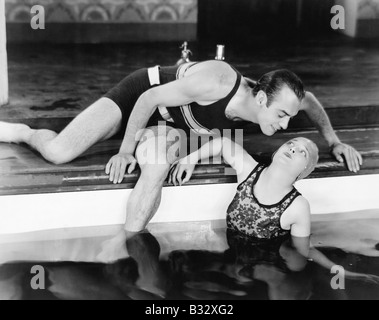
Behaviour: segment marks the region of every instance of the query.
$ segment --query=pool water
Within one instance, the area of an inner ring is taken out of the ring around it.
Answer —
[[[0,299],[35,300],[69,299],[172,300],[262,300],[273,299],[320,300],[379,299],[379,209],[361,212],[317,216],[312,223],[312,243],[317,250],[316,259],[308,259],[294,248],[290,238],[261,242],[243,238],[226,230],[224,221],[211,221],[195,223],[152,225],[145,232],[125,238],[120,226],[49,231],[0,238]],[[341,266],[346,272],[345,277],[336,279],[341,273],[331,273],[328,264]]]

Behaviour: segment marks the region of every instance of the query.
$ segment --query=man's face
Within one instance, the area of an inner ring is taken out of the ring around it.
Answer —
[[[282,130],[287,130],[290,119],[298,114],[300,107],[301,103],[298,98],[292,90],[286,86],[284,86],[269,107],[264,101],[261,110],[258,116],[258,121],[262,131],[265,135],[270,136],[274,135],[277,131]],[[257,99],[260,98],[258,93]]]

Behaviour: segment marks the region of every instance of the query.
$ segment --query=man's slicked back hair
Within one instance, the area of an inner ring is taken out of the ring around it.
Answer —
[[[270,106],[283,87],[286,86],[292,90],[301,102],[305,96],[305,91],[303,83],[297,75],[291,71],[286,69],[281,69],[279,70],[273,71],[263,75],[253,88],[253,92],[255,97],[261,90],[265,92],[268,98],[267,106]]]

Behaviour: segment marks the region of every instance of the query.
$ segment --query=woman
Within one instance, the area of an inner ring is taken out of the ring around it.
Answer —
[[[244,247],[254,250],[257,245],[274,245],[283,237],[291,235],[290,246],[280,247],[280,254],[290,270],[298,272],[305,268],[309,260],[329,270],[337,266],[321,252],[311,245],[310,237],[311,231],[311,215],[309,202],[294,188],[294,182],[305,178],[313,172],[318,161],[318,148],[313,142],[305,138],[295,138],[284,144],[274,153],[271,164],[267,166],[258,163],[240,146],[226,138],[217,138],[204,146],[198,151],[179,161],[170,176],[170,182],[181,185],[189,181],[196,165],[200,160],[222,155],[225,161],[236,170],[239,185],[235,196],[227,211],[228,239],[234,239],[230,246],[239,250]],[[360,280],[375,284],[379,284],[379,277],[375,275],[357,273],[337,267],[344,271],[342,276],[348,279]],[[268,284],[277,277],[270,280],[270,272],[277,274],[276,270],[270,270],[264,266],[264,270],[255,267],[254,277],[263,279],[258,270],[263,271]],[[182,182],[182,175],[187,174]]]
[[[225,161],[236,170],[239,185],[235,196],[227,211],[227,222],[228,228],[237,231],[242,234],[262,239],[269,239],[290,234],[295,237],[308,237],[310,233],[310,207],[308,202],[294,187],[295,182],[308,176],[314,169],[318,161],[318,148],[313,142],[305,138],[298,138],[290,140],[278,149],[273,156],[272,162],[268,167],[257,162],[240,146],[226,138],[217,138],[205,145],[199,150],[180,160],[168,179],[176,185],[181,185],[189,181],[196,165],[200,160],[222,155]],[[182,182],[182,176],[186,171],[186,176]]]

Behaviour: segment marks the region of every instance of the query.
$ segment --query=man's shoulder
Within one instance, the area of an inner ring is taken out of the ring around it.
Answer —
[[[197,61],[198,68],[201,69],[211,69],[218,72],[222,72],[228,74],[235,74],[237,71],[232,65],[224,61],[214,60],[204,60],[206,61],[198,62]]]

